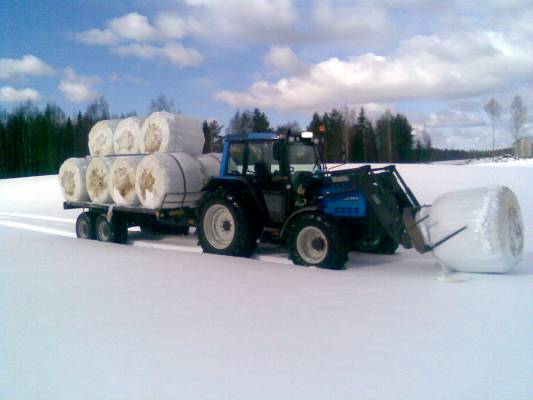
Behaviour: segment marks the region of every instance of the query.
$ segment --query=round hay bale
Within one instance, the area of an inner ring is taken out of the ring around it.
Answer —
[[[201,121],[181,115],[162,111],[153,113],[145,120],[142,126],[141,132],[140,151],[144,153],[166,152],[170,153],[175,152],[185,152],[195,156],[201,154],[204,143],[204,138]]]
[[[141,117],[133,116],[124,119],[119,122],[113,134],[113,145],[114,153],[118,155],[121,154],[135,154],[140,152],[140,144],[142,123],[144,121]]]
[[[88,201],[89,199],[86,184],[86,173],[89,162],[89,159],[85,158],[69,158],[60,166],[58,177],[61,190],[64,199],[68,201]]]
[[[110,168],[108,181],[109,187],[109,192],[115,204],[122,206],[132,206],[140,204],[135,188],[136,169],[144,156],[126,156],[122,157],[118,157],[113,163]]]
[[[201,165],[190,154],[183,153],[155,153],[148,156],[144,157],[137,167],[135,188],[138,198],[143,206],[150,209],[165,208],[192,207],[200,197],[203,180],[201,169]]]
[[[203,179],[204,186],[212,177],[219,176],[220,173],[221,155],[220,153],[210,153],[206,154],[202,154],[194,158],[200,163],[202,169]]]
[[[436,199],[432,206],[419,216],[430,215],[424,222],[423,230],[426,242],[435,243],[463,226],[468,226],[465,230],[444,243],[432,251],[434,255],[442,265],[451,270],[465,272],[505,273],[509,271],[521,260],[524,242],[523,233],[523,223],[519,203],[513,192],[505,186],[492,186],[465,190],[448,193]]]
[[[118,118],[113,120],[103,120],[96,123],[89,132],[89,151],[91,156],[104,156],[113,154],[113,134],[120,120]]]
[[[86,181],[87,191],[92,202],[102,204],[111,204],[113,201],[109,191],[109,171],[115,157],[98,157],[91,160],[87,168],[86,177]]]

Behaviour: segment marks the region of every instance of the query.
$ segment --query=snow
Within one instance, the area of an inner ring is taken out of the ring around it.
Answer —
[[[531,290],[533,281],[533,217],[532,164],[515,166],[399,165],[399,170],[421,202],[430,203],[438,196],[449,191],[495,184],[506,184],[517,195],[523,214],[525,233],[524,259],[510,274],[455,274],[449,279],[439,280],[441,270],[433,257],[404,249],[392,257],[351,253],[346,271],[332,271],[291,266],[282,249],[264,245],[253,260],[200,254],[194,237],[146,236],[137,230],[130,231],[130,245],[122,246],[72,238],[77,210],[62,210],[57,176],[0,180],[0,399],[309,399],[331,398],[384,399],[530,399],[533,395],[533,299]]]

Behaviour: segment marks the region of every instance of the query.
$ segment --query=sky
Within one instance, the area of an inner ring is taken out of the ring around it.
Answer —
[[[533,5],[530,0],[433,0],[313,1],[291,0],[140,0],[30,1],[0,0],[0,107],[10,109],[28,98],[40,106],[52,101],[72,115],[102,95],[108,101],[112,113],[119,114],[134,111],[143,116],[147,114],[150,101],[163,92],[182,113],[202,119],[214,118],[226,126],[234,111],[258,107],[266,112],[273,126],[295,120],[305,129],[314,111],[325,112],[334,108],[354,110],[364,107],[371,118],[378,118],[385,110],[406,115],[417,133],[426,128],[436,148],[487,149],[493,145],[489,121],[483,107],[493,96],[503,108],[496,132],[496,147],[511,146],[509,107],[515,95],[520,95],[529,113],[524,135],[533,135]]]

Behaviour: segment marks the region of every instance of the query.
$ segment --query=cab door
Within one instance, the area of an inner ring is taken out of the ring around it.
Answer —
[[[285,221],[288,209],[288,196],[290,189],[290,182],[285,170],[280,163],[280,157],[275,157],[274,150],[274,145],[278,142],[270,141],[254,141],[248,143],[248,151],[247,174],[253,175],[255,184],[257,189],[258,196],[262,198],[269,214],[269,220],[272,225],[280,225]]]

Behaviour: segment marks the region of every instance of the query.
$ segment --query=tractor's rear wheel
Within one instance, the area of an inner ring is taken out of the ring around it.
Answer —
[[[359,252],[371,253],[376,254],[384,254],[391,255],[395,253],[399,245],[394,239],[387,234],[380,233],[376,233],[369,236],[362,237],[355,239],[353,245],[353,249]]]
[[[209,253],[234,256],[247,257],[251,256],[257,245],[257,239],[258,235],[251,225],[252,221],[250,214],[244,207],[244,202],[240,201],[235,195],[222,191],[217,191],[205,195],[200,205],[199,221],[197,225],[197,229],[200,245],[205,253]]]
[[[339,227],[330,219],[324,215],[306,214],[299,217],[292,223],[289,238],[289,257],[296,265],[313,266],[330,269],[342,269],[348,258],[348,247]]]

